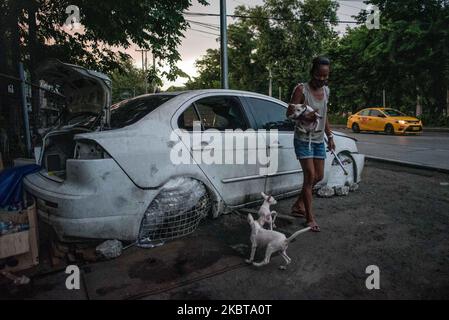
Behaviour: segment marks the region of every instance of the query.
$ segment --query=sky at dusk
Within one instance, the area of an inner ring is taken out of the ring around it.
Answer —
[[[219,32],[195,24],[191,24],[191,28],[185,32],[185,37],[178,49],[182,59],[176,65],[188,74],[193,77],[197,75],[194,64],[196,60],[206,53],[207,48],[219,48],[218,36]],[[354,20],[351,16],[356,14],[367,6],[360,0],[349,1],[345,0],[339,0],[340,6],[338,13],[339,20]],[[198,13],[209,13],[220,14],[219,0],[210,0],[210,5],[204,6],[193,0],[193,4],[188,11]],[[263,4],[263,0],[227,0],[226,4],[227,8],[227,14],[233,14],[235,7],[239,5],[254,6]],[[191,16],[186,16],[186,19],[219,26],[219,17]],[[142,65],[141,53],[135,51],[136,47],[130,47],[126,52],[133,57],[135,65],[140,68]],[[174,82],[169,82],[164,79],[164,83],[163,90],[173,85],[180,86],[184,84],[187,80],[186,78],[179,78]],[[340,34],[344,33],[347,25],[342,23],[336,29]],[[227,25],[231,24],[235,19],[227,17]],[[150,53],[147,60],[150,65],[152,60]]]

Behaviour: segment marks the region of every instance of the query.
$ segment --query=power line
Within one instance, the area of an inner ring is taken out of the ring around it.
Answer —
[[[191,28],[191,27],[188,29],[195,31],[203,33],[212,35],[220,37],[219,36],[221,35],[213,33],[197,29]]]
[[[338,1],[339,4],[344,6],[346,7],[353,8],[361,10],[365,10],[362,8],[350,5],[343,3],[340,1]]]
[[[247,15],[228,15],[226,16],[232,18],[236,19],[240,18],[241,19],[261,19],[266,20],[287,21],[308,22],[328,22],[332,23],[335,22],[330,20],[302,19],[287,19],[283,18],[267,17],[245,16]],[[185,12],[184,14],[192,16],[205,16],[203,17],[212,16],[217,17],[221,16],[219,14],[209,13],[186,12]],[[360,24],[362,23],[357,21],[351,20],[353,21],[340,20],[336,20],[335,23],[347,23]]]
[[[186,21],[192,24],[200,26],[206,28],[216,31],[219,31],[219,27],[211,24],[203,23],[187,19],[186,20]]]

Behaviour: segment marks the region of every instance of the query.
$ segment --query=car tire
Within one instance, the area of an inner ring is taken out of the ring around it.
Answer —
[[[395,133],[394,128],[391,124],[387,124],[384,129],[385,134],[390,135],[394,135]]]
[[[163,187],[161,191],[152,201],[145,212],[141,222],[137,245],[141,247],[154,247],[163,244],[165,241],[185,236],[195,231],[201,220],[209,215],[212,205],[211,198],[207,189],[202,182],[195,179],[187,178],[176,178],[174,183],[168,183]]]
[[[353,123],[352,127],[352,131],[355,133],[360,133],[360,128],[358,124],[357,123]]]

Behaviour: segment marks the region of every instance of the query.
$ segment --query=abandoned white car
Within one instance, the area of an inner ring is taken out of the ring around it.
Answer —
[[[36,197],[40,218],[51,226],[62,240],[73,241],[82,238],[138,240],[141,245],[152,244],[193,232],[201,219],[207,215],[215,217],[243,205],[262,200],[260,196],[261,190],[280,197],[297,193],[302,183],[301,169],[293,148],[293,125],[285,116],[287,104],[271,97],[255,93],[229,90],[202,90],[171,93],[150,94],[132,98],[109,107],[110,85],[107,78],[78,67],[55,61],[42,67],[41,74],[50,83],[57,83],[67,98],[67,107],[74,115],[44,137],[39,159],[42,170],[25,178],[25,185],[28,191]],[[334,156],[329,151],[325,164],[325,175],[321,184],[346,184],[360,181],[365,157],[358,152],[355,140],[335,131],[336,151],[350,175],[344,177]],[[264,174],[261,168],[268,164],[258,161],[235,161],[234,154],[240,154],[249,157],[258,151],[249,143],[227,143],[219,147],[214,143],[201,139],[186,144],[180,133],[194,135],[196,125],[204,132],[211,131],[223,141],[231,141],[255,130],[272,130],[264,141],[269,160],[277,162],[275,171]],[[230,162],[201,163],[193,154],[198,151],[219,154],[229,158]],[[189,163],[173,158],[175,148],[180,144],[188,151]]]

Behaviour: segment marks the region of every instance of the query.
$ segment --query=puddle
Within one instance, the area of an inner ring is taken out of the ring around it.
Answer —
[[[139,279],[159,283],[163,283],[168,281],[172,281],[189,274],[195,272],[205,269],[219,261],[224,255],[235,255],[232,249],[219,244],[208,239],[197,239],[186,242],[186,245],[181,248],[173,258],[159,258],[151,257],[135,263],[129,268],[128,274],[130,278]]]

